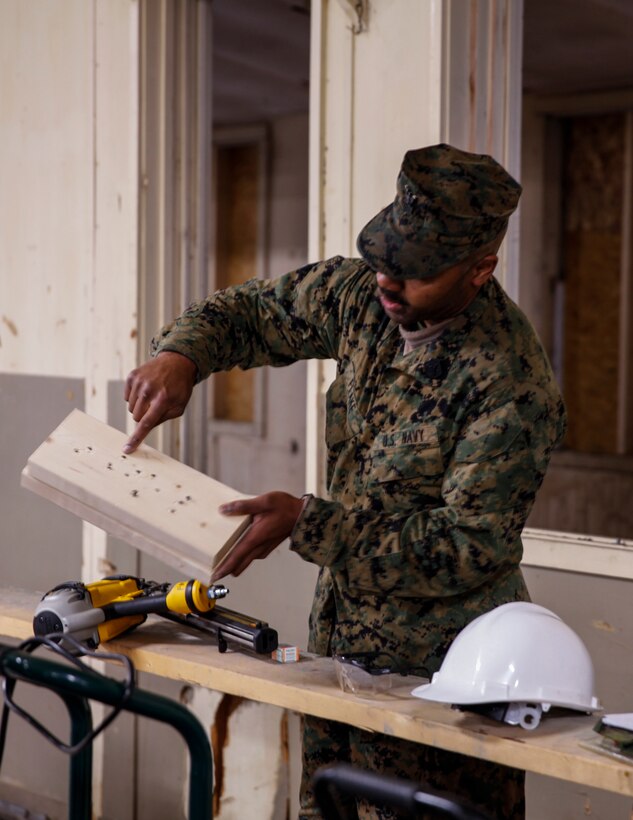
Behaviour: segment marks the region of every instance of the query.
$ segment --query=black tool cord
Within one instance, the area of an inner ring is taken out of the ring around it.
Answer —
[[[112,722],[125,707],[135,688],[135,669],[130,659],[123,655],[115,653],[97,652],[90,650],[70,636],[63,635],[64,643],[70,645],[80,654],[99,660],[111,660],[121,663],[126,671],[120,700],[99,724],[75,744],[67,744],[54,735],[33,716],[14,702],[13,695],[16,681],[3,676],[2,686],[4,698],[4,704],[0,726],[0,767],[1,767],[7,731],[9,711],[13,711],[41,734],[59,750],[70,755],[75,755],[84,749]],[[4,667],[4,658],[14,652],[32,652],[40,646],[45,646],[82,670],[92,675],[100,675],[56,641],[62,638],[62,634],[52,634],[48,636],[32,637],[15,647],[5,647],[0,653],[0,673]]]

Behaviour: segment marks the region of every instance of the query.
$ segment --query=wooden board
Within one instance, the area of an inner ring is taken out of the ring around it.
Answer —
[[[217,512],[220,504],[246,496],[144,444],[132,455],[121,452],[128,436],[78,410],[73,410],[65,419],[30,456],[22,473],[22,485],[139,549],[190,575],[199,576],[206,580],[211,571],[228,553],[250,523],[250,516],[228,517]]]
[[[102,648],[127,655],[140,671],[295,711],[337,721],[411,741],[426,744],[587,786],[592,786],[633,797],[633,766],[584,747],[596,736],[592,729],[597,717],[578,714],[570,716],[546,715],[535,730],[529,731],[471,714],[454,711],[450,706],[414,698],[409,694],[420,679],[407,678],[406,683],[380,697],[364,698],[342,691],[338,685],[332,659],[307,655],[297,663],[283,664],[243,652],[230,650],[221,655],[213,640],[151,615],[147,622],[126,636],[110,642]],[[0,635],[21,639],[31,634],[32,616],[40,597],[37,593],[0,587]]]

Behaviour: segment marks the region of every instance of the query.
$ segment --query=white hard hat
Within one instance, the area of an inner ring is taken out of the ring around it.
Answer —
[[[588,713],[602,708],[594,693],[594,672],[590,656],[580,637],[553,612],[541,606],[526,602],[515,602],[502,605],[476,618],[457,635],[450,647],[439,671],[434,674],[431,683],[417,687],[412,694],[423,699],[465,706],[506,703],[512,705],[502,717],[505,721],[534,729],[539,723],[541,714],[555,705]]]

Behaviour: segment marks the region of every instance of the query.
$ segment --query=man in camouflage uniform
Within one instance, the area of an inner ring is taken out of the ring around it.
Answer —
[[[473,618],[505,602],[528,598],[519,564],[522,556],[521,533],[555,445],[563,438],[565,411],[548,361],[529,322],[492,277],[498,248],[522,189],[494,159],[442,145],[407,152],[398,179],[396,200],[371,220],[358,237],[361,259],[336,257],[268,281],[255,280],[217,293],[188,309],[153,340],[153,358],[129,375],[125,398],[138,425],[127,447],[130,453],[157,423],[182,414],[195,382],[232,367],[282,366],[304,358],[336,359],[339,369],[327,397],[328,498],[299,499],[278,491],[224,507],[226,514],[253,514],[253,526],[216,575],[239,574],[256,558],[263,558],[288,536],[292,550],[321,567],[310,620],[310,650],[322,654],[385,650],[403,661],[436,672],[454,636]],[[310,791],[310,776],[318,766],[339,760],[400,777],[464,798],[492,816],[505,819],[524,816],[522,772],[337,724],[305,718],[301,819],[320,817]],[[359,818],[390,817],[389,811],[358,803]]]

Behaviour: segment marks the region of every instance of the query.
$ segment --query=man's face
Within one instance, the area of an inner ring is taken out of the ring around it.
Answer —
[[[474,298],[480,288],[490,277],[496,265],[497,259],[495,255],[490,254],[477,261],[469,260],[451,267],[430,278],[416,279],[396,280],[381,272],[376,273],[377,295],[386,314],[405,329],[413,329],[420,324],[434,324],[461,314]]]

